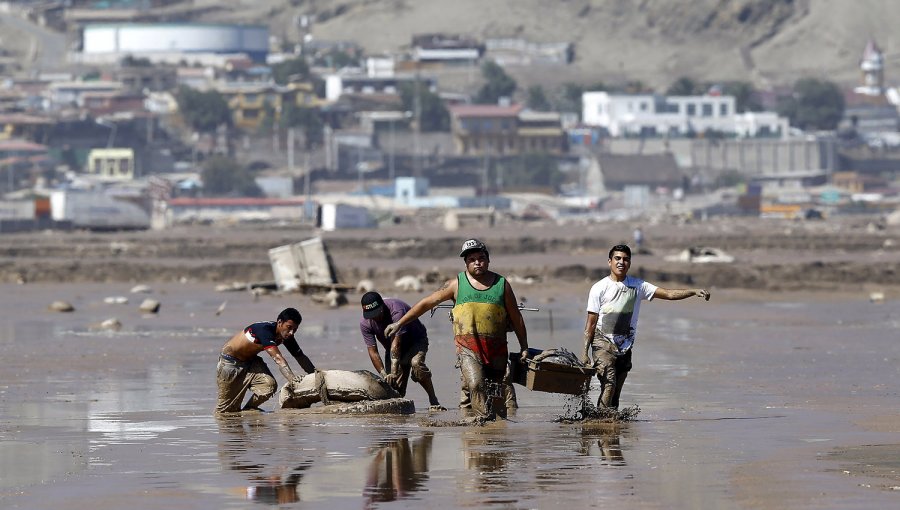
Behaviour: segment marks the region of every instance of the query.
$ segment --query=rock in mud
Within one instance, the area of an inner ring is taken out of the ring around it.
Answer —
[[[142,285],[137,285],[133,287],[130,291],[132,293],[149,293],[151,292],[151,288],[149,286],[141,284]]]
[[[337,370],[325,370],[304,376],[295,381],[285,384],[281,389],[279,396],[279,401],[281,408],[290,408],[299,409],[308,408],[314,404],[320,402],[327,404],[352,402],[367,403],[400,398],[399,393],[373,373],[366,370],[353,371]],[[375,409],[379,406],[362,406],[361,409]],[[370,410],[364,412],[382,412]]]
[[[74,306],[69,303],[65,301],[55,301],[50,304],[48,308],[52,311],[68,313],[66,312],[72,312],[75,310]]]
[[[149,313],[153,314],[158,313],[159,309],[161,305],[158,300],[148,298],[143,301],[139,307],[139,310],[144,313]]]

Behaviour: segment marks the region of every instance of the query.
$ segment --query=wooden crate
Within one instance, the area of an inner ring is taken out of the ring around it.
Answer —
[[[538,362],[531,359],[543,351],[539,349],[529,349],[528,358],[525,364],[521,362],[518,353],[510,354],[512,381],[534,391],[569,394],[581,394],[597,371],[592,368],[584,368],[544,361]]]

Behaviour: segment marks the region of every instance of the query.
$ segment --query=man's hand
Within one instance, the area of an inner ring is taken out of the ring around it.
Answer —
[[[711,297],[709,292],[705,289],[697,289],[696,291],[695,289],[695,294],[699,297],[703,298],[705,301],[709,301],[710,297]]]
[[[399,323],[395,322],[388,325],[385,329],[384,334],[386,338],[392,338],[397,332],[400,328]]]
[[[520,362],[524,363],[527,361],[528,357],[528,350],[527,348],[523,350],[522,350],[520,354]]]
[[[298,375],[288,382],[287,386],[289,393],[293,396],[297,390],[297,386],[302,380],[302,376]]]
[[[390,386],[395,388],[399,385],[400,379],[400,374],[392,373],[387,375],[384,379],[386,383]]]

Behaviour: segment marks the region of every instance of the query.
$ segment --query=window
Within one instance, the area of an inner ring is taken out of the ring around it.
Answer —
[[[728,104],[726,103],[721,103],[720,106],[720,116],[729,116],[729,111]]]
[[[705,117],[711,117],[713,114],[713,104],[711,103],[704,103],[700,106],[702,106],[702,116]]]
[[[696,105],[692,103],[691,104],[687,104],[687,116],[695,116],[696,114]]]
[[[640,105],[640,109],[642,112],[646,112],[648,108],[648,103],[644,102],[641,102]]]

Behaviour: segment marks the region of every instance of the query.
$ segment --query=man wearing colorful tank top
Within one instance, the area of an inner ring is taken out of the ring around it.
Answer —
[[[523,358],[528,350],[527,331],[512,288],[504,277],[489,270],[490,257],[486,245],[477,239],[469,239],[463,244],[460,254],[464,261],[466,269],[435,292],[417,303],[399,320],[386,328],[385,335],[390,336],[400,328],[445,301],[451,300],[455,302],[453,310],[453,327],[459,365],[463,380],[463,387],[470,392],[472,408],[478,419],[493,419],[498,415],[505,418],[506,408],[502,399],[502,385],[507,366],[508,354],[506,335],[510,325],[517,338]]]

